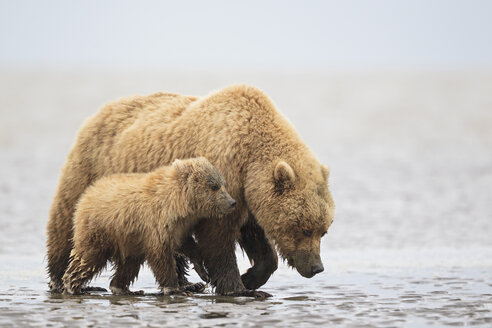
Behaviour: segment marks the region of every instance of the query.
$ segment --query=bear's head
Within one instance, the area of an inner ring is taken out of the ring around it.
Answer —
[[[226,190],[226,183],[223,177],[216,167],[211,164],[207,159],[203,157],[181,160],[175,160],[172,165],[176,168],[177,173],[184,182],[189,201],[193,211],[196,215],[203,216],[221,216],[232,212],[236,206],[236,202],[229,194]]]
[[[315,158],[310,156],[310,158],[289,162],[280,158],[268,164],[255,164],[248,169],[245,186],[245,195],[248,206],[267,235],[275,244],[279,253],[290,266],[295,267],[302,276],[309,278],[324,270],[320,255],[320,244],[322,236],[326,233],[333,220],[334,214],[334,203],[328,188],[328,181],[329,171],[327,167],[320,164]]]

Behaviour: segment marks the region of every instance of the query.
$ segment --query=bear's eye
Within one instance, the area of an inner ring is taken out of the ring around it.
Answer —
[[[212,185],[211,188],[212,191],[217,191],[221,188],[217,185]]]
[[[304,236],[309,237],[311,237],[313,232],[311,231],[313,230],[304,230],[302,231],[304,235]]]

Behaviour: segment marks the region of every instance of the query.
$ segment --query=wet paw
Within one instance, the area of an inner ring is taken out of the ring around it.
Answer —
[[[100,287],[91,286],[81,287],[81,292],[85,293],[90,292],[107,292],[107,289]]]
[[[138,290],[140,291],[129,292],[130,294],[128,295],[143,296],[145,294],[143,290]]]
[[[65,288],[62,294],[65,295],[84,295],[89,293],[80,289],[77,289]]]
[[[110,289],[113,295],[132,295],[136,296],[140,295],[144,295],[144,291],[142,290],[137,291],[133,292],[126,288],[121,288],[113,286],[110,286]]]
[[[199,282],[197,283],[192,283],[184,287],[184,290],[193,293],[201,293],[205,290],[206,286],[206,284]]]
[[[175,288],[163,287],[162,290],[163,295],[166,296],[174,295],[185,296],[193,296],[193,292],[186,290],[187,289]]]
[[[254,290],[243,290],[245,291],[233,292],[224,294],[225,296],[242,297],[253,297],[259,299],[265,299],[271,297],[272,297],[272,295],[266,292]]]
[[[257,281],[257,280],[252,269],[249,269],[246,273],[241,276],[242,281],[245,287],[249,289],[253,289],[257,288],[261,286]]]
[[[51,293],[63,293],[64,291],[64,289],[63,284],[59,284],[55,283],[52,281],[50,281],[48,285]]]
[[[266,283],[273,272],[276,270],[277,266],[275,261],[266,262],[256,263],[253,267],[249,268],[247,272],[241,276],[242,281],[245,287],[250,290],[254,290],[260,287]]]

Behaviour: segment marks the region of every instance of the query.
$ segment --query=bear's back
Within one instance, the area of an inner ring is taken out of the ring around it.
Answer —
[[[75,145],[72,149],[72,157],[84,161],[89,167],[93,182],[99,178],[113,173],[128,172],[136,172],[149,171],[127,165],[111,153],[123,141],[131,154],[131,147],[139,148],[143,143],[142,139],[147,137],[140,132],[145,130],[152,135],[152,127],[161,126],[172,123],[190,104],[199,98],[169,93],[157,93],[146,96],[138,96],[123,98],[107,104],[85,122],[79,131]],[[138,131],[138,141],[127,137],[135,135],[133,131]]]

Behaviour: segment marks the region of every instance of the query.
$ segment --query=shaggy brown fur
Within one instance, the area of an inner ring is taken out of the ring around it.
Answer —
[[[57,289],[67,265],[71,249],[72,219],[75,204],[85,188],[99,178],[110,174],[124,172],[147,172],[161,165],[167,165],[177,158],[204,156],[224,174],[231,195],[238,203],[236,210],[218,221],[201,221],[194,230],[204,262],[216,291],[221,294],[238,293],[261,286],[277,268],[277,256],[270,241],[274,243],[282,256],[304,276],[309,277],[323,270],[319,255],[320,239],[332,222],[334,206],[327,184],[328,169],[320,164],[317,158],[303,142],[290,123],[280,114],[266,95],[255,87],[231,86],[200,99],[194,97],[162,93],[123,99],[107,105],[85,123],[80,131],[62,172],[57,192],[51,209],[48,227],[48,266],[53,290]],[[235,242],[238,241],[254,264],[241,279],[236,263]]]
[[[87,189],[81,197],[74,215],[74,233],[70,264],[63,278],[65,291],[71,294],[80,292],[82,286],[101,270],[109,260],[113,261],[116,271],[110,285],[111,291],[116,294],[130,294],[128,287],[137,276],[141,266],[146,260],[154,274],[158,283],[165,293],[176,293],[179,285],[177,270],[174,255],[183,243],[184,236],[190,235],[192,227],[203,217],[216,217],[230,213],[234,208],[236,203],[225,190],[225,183],[219,172],[204,158],[177,160],[172,165],[160,168],[150,173],[116,174],[101,179]]]

